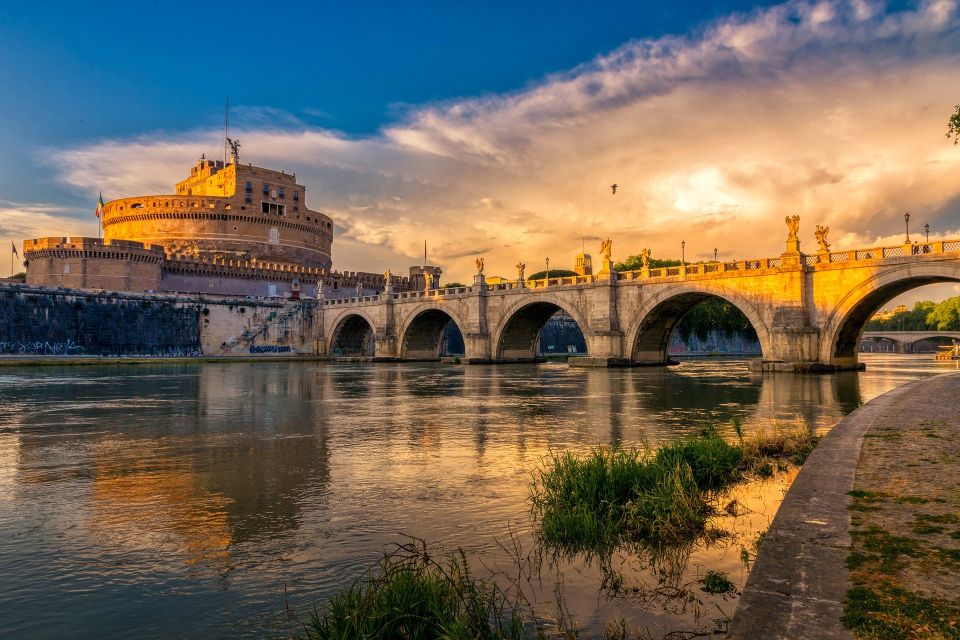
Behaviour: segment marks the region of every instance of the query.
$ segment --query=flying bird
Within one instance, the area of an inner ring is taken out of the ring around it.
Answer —
[[[612,194],[614,194],[615,196],[618,186],[619,185],[615,183],[611,185]]]

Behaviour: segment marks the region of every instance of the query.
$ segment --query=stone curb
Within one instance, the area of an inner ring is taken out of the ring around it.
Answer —
[[[850,586],[845,562],[851,545],[849,533],[850,518],[848,509],[864,434],[890,406],[905,395],[915,393],[918,387],[942,376],[934,376],[898,387],[870,401],[847,416],[833,428],[809,457],[785,497],[765,537],[729,628],[728,636],[731,640],[756,639],[847,639],[852,637],[841,621],[844,597]]]

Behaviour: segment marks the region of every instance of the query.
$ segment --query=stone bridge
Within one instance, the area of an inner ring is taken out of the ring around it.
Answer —
[[[944,344],[951,344],[960,342],[960,331],[931,331],[865,331],[862,335],[862,340],[888,340],[897,344],[897,352],[902,353],[911,351],[914,344],[926,340],[945,340]]]
[[[613,272],[608,243],[602,271],[593,275],[487,285],[481,271],[472,286],[401,293],[388,290],[377,296],[322,301],[316,311],[322,317],[315,349],[320,356],[369,358],[379,360],[435,360],[440,357],[441,338],[448,323],[455,323],[464,338],[466,363],[529,362],[537,358],[539,333],[547,320],[561,309],[578,322],[589,354],[570,363],[595,366],[668,365],[667,345],[678,320],[695,305],[711,297],[722,298],[741,310],[755,328],[764,355],[757,366],[765,370],[832,370],[858,368],[858,347],[866,322],[884,303],[913,288],[933,283],[960,281],[960,240],[803,254],[793,228],[785,253],[778,257],[728,262],[707,262],[674,267],[623,272]]]

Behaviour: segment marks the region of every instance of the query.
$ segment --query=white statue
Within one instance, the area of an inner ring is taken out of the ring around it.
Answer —
[[[518,281],[525,281],[525,263],[521,262],[516,263],[516,267],[518,271]]]
[[[484,259],[483,257],[479,257],[475,260],[478,274],[482,275],[484,270]]]

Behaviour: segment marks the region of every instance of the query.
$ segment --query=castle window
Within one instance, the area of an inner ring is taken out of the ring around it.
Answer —
[[[280,187],[278,191],[279,197],[280,198],[285,198],[285,189],[282,187]]]
[[[294,191],[293,196],[294,201],[297,202],[299,201],[299,193],[298,191]]]
[[[262,213],[278,215],[282,216],[285,212],[285,205],[266,202],[261,202],[261,209]]]
[[[262,192],[264,196],[268,196],[270,193],[270,188],[268,184],[264,182]]]
[[[252,182],[250,181],[246,181],[245,185],[245,189],[246,193],[251,193],[252,191]]]

